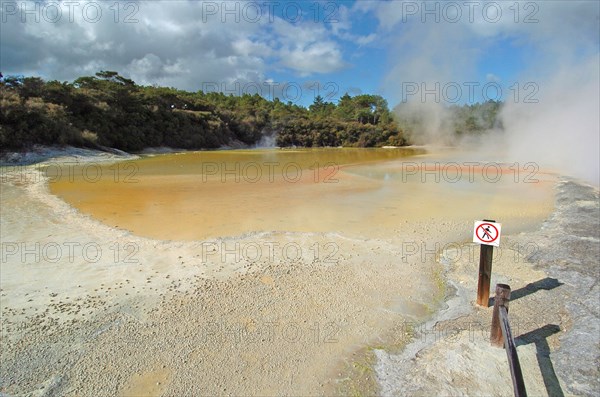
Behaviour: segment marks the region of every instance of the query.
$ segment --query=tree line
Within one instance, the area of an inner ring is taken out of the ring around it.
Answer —
[[[215,92],[190,92],[173,88],[139,85],[113,71],[102,71],[93,76],[80,77],[72,82],[46,81],[38,77],[8,76],[0,80],[0,146],[2,150],[25,149],[35,144],[48,145],[69,145],[89,147],[109,147],[131,152],[141,151],[145,148],[164,146],[185,149],[213,149],[228,145],[253,146],[266,136],[273,137],[278,146],[324,147],[329,146],[372,147],[388,145],[401,146],[410,144],[407,131],[416,127],[411,124],[404,124],[390,111],[386,100],[378,95],[343,95],[336,103],[326,102],[319,95],[308,108],[276,98],[269,100],[257,94],[236,96]],[[494,124],[499,103],[464,106],[452,110],[458,115],[455,128],[457,134],[479,133]]]

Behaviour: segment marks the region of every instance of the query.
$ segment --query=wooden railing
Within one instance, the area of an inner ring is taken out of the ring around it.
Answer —
[[[509,285],[503,284],[497,284],[494,302],[493,314],[491,327],[490,338],[492,345],[500,347],[504,346],[506,351],[509,364],[515,397],[526,397],[527,395],[516,347],[511,330],[508,315],[508,307],[510,299],[510,294],[511,290]]]

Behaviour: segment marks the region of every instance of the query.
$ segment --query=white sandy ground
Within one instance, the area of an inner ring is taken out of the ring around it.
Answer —
[[[31,168],[3,173],[1,217],[3,256],[1,272],[2,340],[1,392],[10,395],[73,395],[96,396],[123,395],[253,395],[332,394],[344,386],[345,359],[351,361],[354,351],[371,344],[383,344],[397,336],[387,333],[407,319],[420,319],[434,312],[441,296],[432,277],[439,265],[406,262],[398,266],[399,246],[388,241],[352,239],[337,234],[261,233],[216,241],[183,243],[144,239],[99,223],[82,215],[49,193],[42,173]],[[250,249],[258,245],[263,252],[255,262],[206,252],[223,243],[230,249],[237,243]],[[401,225],[396,236],[421,237],[411,230],[427,230],[423,225]],[[290,261],[296,255],[293,249],[286,255],[281,248],[289,243],[300,248],[303,257]],[[439,238],[462,225],[448,223],[435,237]]]
[[[491,309],[473,307],[476,271],[472,255],[461,254],[458,260],[443,261],[404,255],[399,247],[405,241],[453,241],[470,227],[470,221],[435,224],[433,220],[400,224],[387,239],[351,239],[335,233],[263,233],[207,242],[173,242],[144,239],[99,223],[82,215],[48,192],[46,181],[32,168],[2,174],[1,236],[3,245],[0,278],[0,304],[2,312],[2,363],[0,367],[0,393],[11,396],[214,395],[320,395],[343,394],[429,395],[511,395],[505,352],[486,342]],[[525,332],[547,324],[559,324],[561,332],[570,331],[573,323],[566,309],[548,310],[544,293],[561,296],[560,289],[542,290],[511,303],[510,314]],[[506,282],[515,289],[545,277],[545,273],[534,269],[521,254],[512,263],[507,256],[495,262],[493,283]],[[546,395],[535,351],[530,343],[519,347],[529,395]],[[250,249],[260,246],[262,252],[258,260],[236,260],[235,255],[215,255],[211,250],[223,243]],[[449,282],[460,292],[436,318],[430,316],[440,309],[444,281],[439,277],[444,270]],[[458,332],[443,332],[435,338],[423,338],[413,327],[429,330],[449,324]],[[302,257],[290,262],[281,249],[287,244],[301,247]],[[547,338],[552,351],[558,347],[560,333]],[[60,245],[62,252],[57,258],[55,247]],[[82,247],[89,247],[84,258]]]

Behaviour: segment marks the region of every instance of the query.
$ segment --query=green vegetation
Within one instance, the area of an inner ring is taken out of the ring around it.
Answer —
[[[396,120],[410,140],[417,144],[430,143],[448,145],[460,145],[463,138],[478,136],[487,131],[502,130],[503,126],[498,116],[503,102],[490,100],[486,102],[473,104],[444,106],[440,104],[424,103],[402,103],[395,107],[394,114]]]
[[[481,104],[477,103],[472,105],[456,106],[449,108],[453,115],[453,124],[454,132],[459,136],[477,134],[483,131],[495,128],[502,128],[502,124],[498,121],[497,116],[502,103],[495,101],[489,101]]]
[[[172,88],[136,85],[133,81],[111,71],[102,71],[93,76],[81,77],[72,82],[45,81],[40,78],[8,76],[0,82],[0,146],[2,150],[27,148],[35,144],[97,147],[101,146],[136,152],[148,147],[166,146],[185,149],[218,148],[225,145],[255,145],[265,136],[275,137],[278,146],[334,146],[371,147],[388,145],[401,146],[408,144],[406,131],[415,127],[406,123],[403,127],[389,110],[386,100],[377,95],[342,96],[337,104],[326,102],[318,95],[309,109],[277,99],[268,100],[258,95],[227,96],[221,93],[188,92]],[[499,104],[493,103],[480,115],[480,107],[457,107],[453,110],[459,117],[455,129],[458,134],[476,133],[493,125]]]

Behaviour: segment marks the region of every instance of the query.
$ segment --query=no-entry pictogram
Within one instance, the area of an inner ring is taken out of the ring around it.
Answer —
[[[484,221],[476,221],[474,225],[474,229],[473,242],[475,243],[495,246],[499,247],[501,228],[501,224],[499,223]]]

